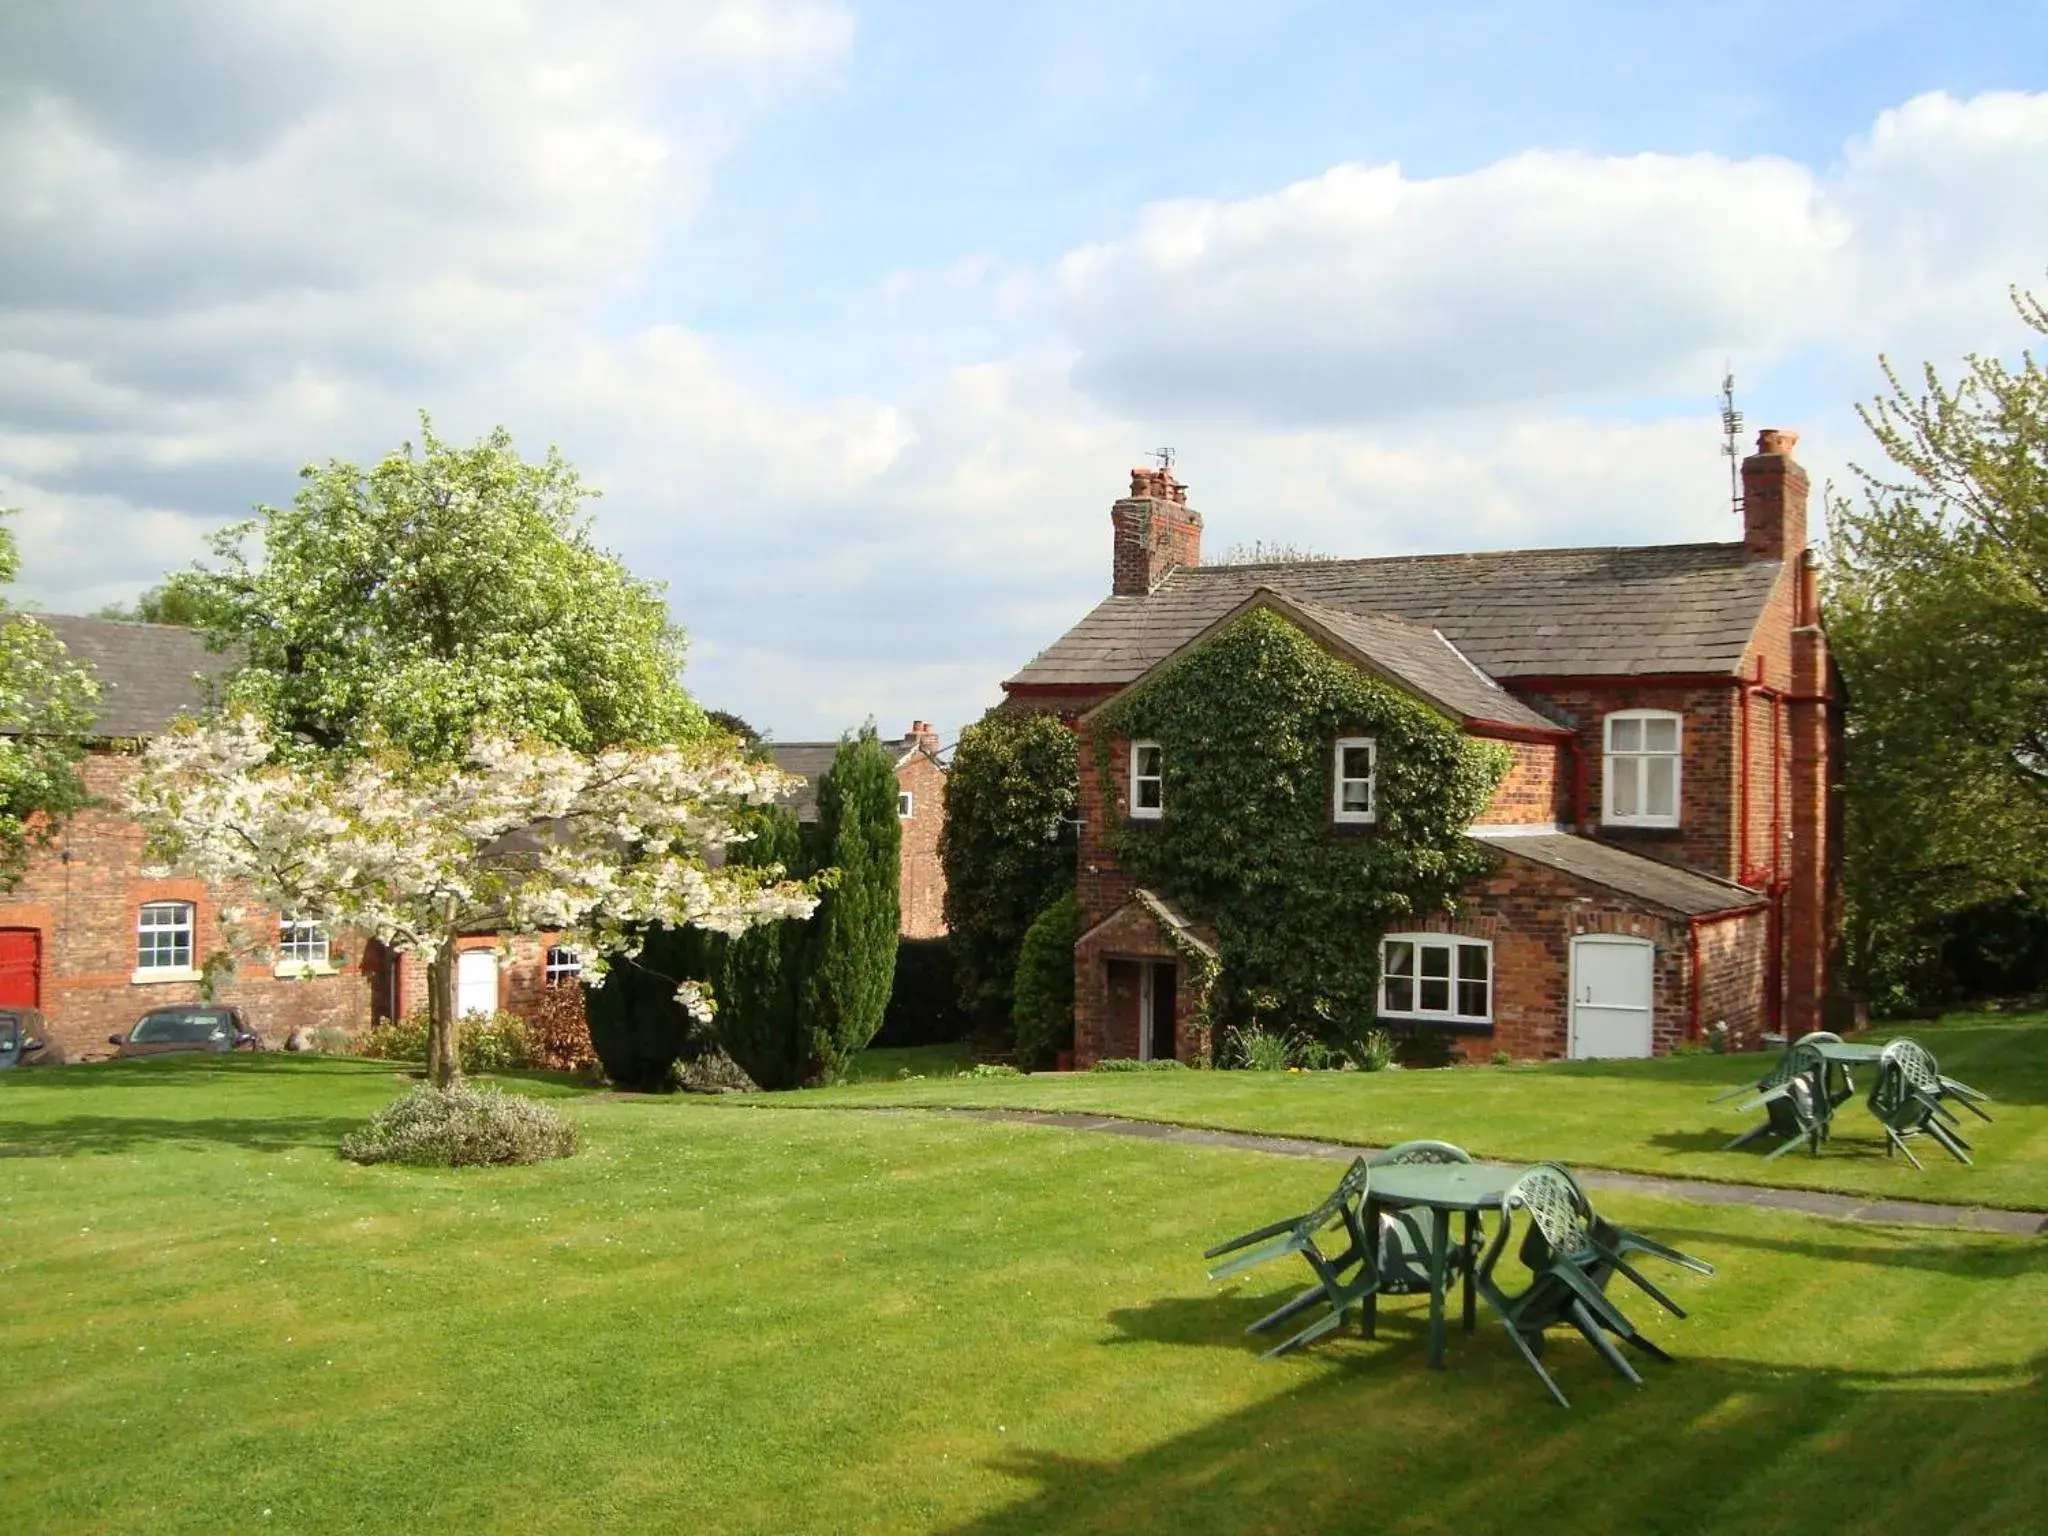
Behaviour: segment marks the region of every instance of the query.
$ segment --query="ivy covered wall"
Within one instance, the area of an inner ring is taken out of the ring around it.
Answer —
[[[1465,836],[1510,764],[1506,746],[1473,738],[1427,705],[1331,653],[1277,613],[1262,609],[1247,614],[1192,654],[1105,705],[1087,724],[1103,794],[1084,814],[1098,817],[1119,869],[1217,929],[1223,968],[1211,1008],[1219,1026],[1257,1018],[1334,1037],[1367,1027],[1373,1015],[1380,934],[1450,905],[1464,880],[1489,868],[1491,856]],[[1334,741],[1342,735],[1376,740],[1375,822],[1364,827],[1332,823]],[[1133,821],[1127,814],[1126,744],[1134,738],[1163,745],[1163,816]]]

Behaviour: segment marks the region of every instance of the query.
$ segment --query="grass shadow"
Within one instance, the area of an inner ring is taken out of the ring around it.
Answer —
[[[360,1117],[304,1116],[175,1119],[162,1117],[73,1115],[45,1123],[0,1121],[0,1158],[122,1153],[145,1147],[180,1146],[203,1147],[223,1145],[270,1152],[307,1147],[337,1148],[342,1136],[362,1123]]]
[[[1414,1358],[1352,1343],[1271,1370],[1299,1383],[1263,1401],[1120,1457],[1089,1458],[1018,1448],[997,1456],[992,1469],[1029,1487],[1013,1504],[950,1527],[955,1536],[1035,1536],[1043,1531],[1145,1533],[1368,1531],[1379,1533],[1538,1531],[1563,1527],[1682,1535],[1711,1532],[1860,1533],[1871,1529],[1984,1530],[2026,1528],[2048,1498],[2048,1463],[2036,1453],[2048,1431],[2043,1355],[2006,1368],[1862,1370],[1714,1358],[1640,1362],[1647,1384],[1632,1389],[1578,1343],[1561,1338],[1545,1358],[1574,1405],[1559,1410],[1494,1328],[1454,1346],[1450,1370],[1430,1373]],[[1192,1319],[1169,1308],[1158,1313],[1158,1332],[1174,1334]]]

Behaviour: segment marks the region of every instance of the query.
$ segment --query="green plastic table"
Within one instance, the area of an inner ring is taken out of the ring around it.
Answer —
[[[1377,1235],[1381,1210],[1424,1207],[1431,1212],[1429,1367],[1443,1369],[1446,1327],[1444,1318],[1452,1212],[1465,1213],[1464,1240],[1470,1249],[1481,1210],[1498,1210],[1504,1193],[1516,1175],[1511,1171],[1472,1164],[1395,1164],[1371,1169],[1364,1212],[1365,1231]],[[1472,1268],[1468,1262],[1463,1281],[1463,1327],[1471,1333],[1477,1324]],[[1367,1337],[1373,1336],[1376,1322],[1376,1293],[1364,1297],[1363,1327]]]

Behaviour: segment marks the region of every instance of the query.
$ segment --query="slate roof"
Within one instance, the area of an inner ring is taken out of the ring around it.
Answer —
[[[830,768],[840,745],[839,741],[782,743],[767,740],[763,745],[778,768],[803,777],[806,782],[782,801],[794,808],[801,823],[815,822],[817,818],[817,785]],[[892,764],[899,768],[922,748],[903,741],[883,740],[880,745],[891,755]]]
[[[1734,672],[1781,569],[1780,562],[1754,559],[1741,543],[1517,551],[1176,569],[1148,596],[1110,596],[1011,679],[1012,685],[1126,685],[1265,586],[1294,599],[1361,616],[1390,615],[1433,627],[1484,673],[1507,681],[1519,676]]]
[[[1563,833],[1472,833],[1475,840],[1498,852],[1525,859],[1673,913],[1696,916],[1754,907],[1764,899],[1759,893],[1737,884],[1662,862],[1594,839]]]
[[[143,738],[162,732],[177,716],[202,713],[209,702],[202,680],[220,677],[234,665],[230,655],[208,652],[201,634],[181,627],[39,613],[28,616],[52,630],[75,660],[88,664],[96,675],[101,689],[92,734],[99,739]]]
[[[783,801],[795,809],[800,823],[816,822],[818,816],[817,795],[819,782],[830,768],[839,746],[837,741],[828,742],[764,743],[775,765],[786,772],[801,775],[806,781]]]

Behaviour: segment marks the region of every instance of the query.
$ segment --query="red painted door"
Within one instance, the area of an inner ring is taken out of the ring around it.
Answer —
[[[40,953],[40,932],[33,929],[0,929],[0,1006],[39,1007]]]

